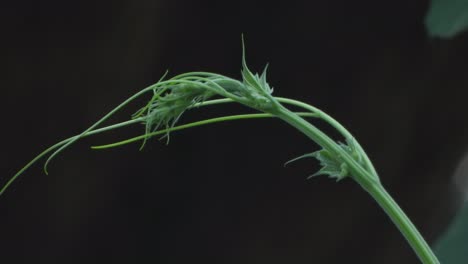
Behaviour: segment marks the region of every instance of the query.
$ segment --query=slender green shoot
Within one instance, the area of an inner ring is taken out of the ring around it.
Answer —
[[[141,148],[152,138],[158,136],[169,141],[170,132],[218,122],[259,118],[276,118],[285,122],[295,128],[318,145],[320,149],[293,159],[288,163],[304,158],[313,158],[319,161],[322,168],[312,176],[324,175],[336,180],[352,179],[362,187],[380,206],[387,214],[402,234],[423,264],[438,264],[439,262],[429,246],[413,224],[385,189],[370,159],[362,147],[351,133],[337,121],[321,110],[303,102],[287,98],[272,96],[273,89],[266,81],[267,66],[261,74],[255,74],[250,71],[245,60],[245,50],[243,45],[241,80],[236,80],[219,74],[206,72],[191,72],[178,75],[166,80],[166,74],[155,84],[145,88],[130,97],[111,111],[98,121],[80,134],[61,141],[42,152],[11,178],[0,190],[0,195],[28,168],[42,157],[50,154],[44,165],[44,170],[47,174],[47,166],[52,159],[67,147],[84,137],[126,126],[140,123],[144,124],[144,134],[136,137],[113,143],[99,146],[94,146],[93,149],[104,149],[120,146],[138,141],[142,142]],[[259,112],[250,114],[235,115],[213,118],[182,125],[176,125],[186,111],[206,106],[220,105],[227,103],[238,103]],[[138,110],[134,114],[131,120],[102,128],[98,127],[118,111],[123,109],[132,101],[139,97],[148,93],[152,94],[150,100]],[[339,132],[343,138],[339,141],[333,139],[304,118],[313,117],[322,120]],[[304,109],[305,112],[293,112],[287,107]]]

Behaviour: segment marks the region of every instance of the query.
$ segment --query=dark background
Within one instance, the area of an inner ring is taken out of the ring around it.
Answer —
[[[1,28],[1,110],[2,115],[1,184],[36,154],[63,138],[79,133],[130,95],[157,81],[167,68],[171,74],[199,70],[216,72],[240,78],[241,32],[246,36],[248,62],[252,70],[261,71],[266,63],[270,63],[269,80],[277,95],[298,99],[319,107],[339,120],[354,133],[375,163],[384,184],[430,242],[434,241],[445,228],[463,199],[463,184],[454,184],[454,173],[468,146],[467,97],[468,33],[449,40],[432,39],[427,36],[423,23],[428,1],[211,1],[122,1],[103,2],[37,1],[5,2],[0,10]],[[319,168],[314,160],[305,160],[284,168],[282,163],[298,155],[316,150],[317,146],[293,129],[276,120],[258,120],[220,124],[172,133],[170,146],[152,139],[140,153],[138,144],[102,151],[90,151],[89,146],[141,134],[144,128],[125,129],[82,140],[58,156],[51,164],[48,177],[42,173],[40,162],[24,174],[0,199],[0,257],[6,263],[184,263],[191,262],[218,263],[340,263],[351,260],[356,263],[419,263],[414,254],[396,229],[366,193],[349,179],[338,183],[324,177],[305,179]],[[200,110],[188,114],[182,121],[242,111],[242,107],[231,106]],[[141,105],[136,102],[111,121],[125,120]],[[464,182],[465,174],[456,176]]]

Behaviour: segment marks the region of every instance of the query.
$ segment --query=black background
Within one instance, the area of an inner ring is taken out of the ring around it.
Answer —
[[[1,9],[1,105],[2,120],[1,179],[2,184],[36,154],[57,141],[80,132],[133,93],[157,81],[167,68],[172,75],[188,71],[203,70],[240,78],[241,32],[246,38],[248,62],[252,70],[259,71],[269,62],[269,82],[275,89],[276,95],[299,99],[321,108],[339,120],[354,133],[375,163],[383,182],[429,241],[434,241],[444,229],[462,200],[461,188],[453,183],[454,172],[467,147],[468,34],[462,34],[451,40],[432,39],[427,36],[423,23],[428,1],[202,1],[116,1],[108,2],[34,1],[5,2]],[[307,181],[305,177],[319,169],[315,161],[305,160],[284,168],[282,163],[298,155],[316,150],[316,146],[295,130],[276,120],[255,120],[214,125],[173,133],[169,145],[153,140],[140,153],[138,144],[102,151],[91,151],[88,146],[112,141],[143,133],[142,127],[120,130],[82,140],[61,154],[51,163],[49,176],[42,174],[40,162],[25,173],[0,199],[0,257],[6,263],[183,263],[199,261],[206,263],[341,263],[348,260],[357,263],[419,263],[396,229],[366,193],[350,180],[336,183],[324,176]],[[245,111],[241,106],[206,108],[187,114],[182,121]],[[140,99],[110,121],[126,120],[142,104]]]

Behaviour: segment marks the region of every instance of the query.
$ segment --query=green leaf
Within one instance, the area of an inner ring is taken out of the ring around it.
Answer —
[[[432,0],[428,13],[426,14],[425,23],[428,32],[431,37],[435,37],[448,38],[452,37],[459,33],[468,29],[468,0]]]
[[[436,254],[442,263],[449,264],[464,264],[468,263],[468,256],[467,252],[468,246],[468,203],[466,203],[446,232],[437,242],[434,248]]]

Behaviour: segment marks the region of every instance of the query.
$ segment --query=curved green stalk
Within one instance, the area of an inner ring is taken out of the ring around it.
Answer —
[[[127,99],[79,135],[64,140],[45,150],[14,175],[0,191],[0,196],[13,181],[35,162],[50,152],[54,151],[45,162],[44,170],[47,174],[47,165],[60,152],[80,138],[123,126],[140,122],[145,124],[145,135],[110,144],[91,147],[95,149],[101,149],[119,146],[140,140],[144,141],[150,137],[192,127],[225,121],[258,118],[277,117],[300,131],[320,146],[321,150],[300,157],[313,157],[319,160],[322,168],[316,175],[327,175],[338,180],[348,177],[353,179],[368,192],[383,209],[407,240],[423,264],[439,264],[437,258],[416,228],[393,199],[385,190],[371,161],[361,146],[350,132],[337,121],[319,109],[299,101],[272,95],[273,90],[266,81],[266,67],[261,75],[254,74],[248,69],[245,59],[245,51],[243,46],[242,69],[242,81],[238,81],[222,75],[208,72],[194,72],[182,74],[165,81],[161,80],[157,83],[144,89]],[[263,113],[219,117],[177,126],[175,124],[186,110],[202,106],[222,104],[233,102],[239,103]],[[153,90],[153,95],[150,101],[134,115],[132,120],[100,129],[94,129],[116,112],[138,97]],[[335,141],[312,124],[306,121],[303,117],[319,117],[341,133],[346,140],[346,144]],[[303,108],[309,113],[296,113],[284,107],[283,104]],[[222,99],[208,100],[219,95]],[[165,126],[165,129],[158,130],[160,126]]]
[[[426,264],[439,264],[439,261],[426,241],[411,221],[382,185],[374,185],[365,189],[374,199],[386,213],[405,238],[414,251],[418,256],[421,262]]]
[[[399,206],[388,193],[380,182],[368,181],[369,177],[365,168],[359,168],[359,164],[353,169],[354,173],[351,174],[352,178],[362,186],[375,200],[387,214],[408,242],[423,263],[432,264],[440,263],[437,258],[425,240],[414,225]],[[286,111],[281,114],[281,118],[301,131],[315,141],[320,142],[327,142],[321,144],[328,145],[333,145],[332,140],[323,139],[318,137],[327,137],[329,136],[315,133],[319,130],[306,121],[299,117],[295,117],[293,112]],[[321,118],[331,125],[346,138],[354,138],[351,133],[338,122],[330,116],[319,109],[299,101],[287,98],[275,97],[279,102],[296,106],[303,108],[315,113]],[[355,142],[359,149],[363,153],[365,164],[371,174],[375,174],[375,178],[379,179],[375,169],[367,155],[357,141]],[[326,146],[334,149],[338,149],[343,158],[349,155],[335,146]],[[352,166],[356,164],[348,163]]]
[[[319,115],[319,117],[325,121],[333,127],[339,132],[347,139],[355,139],[355,137],[343,126],[337,121],[333,118],[321,110],[317,108],[297,100],[289,99],[290,98],[275,97],[279,102],[303,108],[308,110]],[[373,165],[370,159],[362,147],[356,139],[354,142],[358,148],[358,150],[362,153],[365,160],[365,165],[370,171],[373,175],[378,175],[376,170]]]
[[[350,176],[368,192],[384,210],[406,239],[415,252],[423,264],[439,264],[439,261],[425,240],[414,225],[393,199],[386,191],[381,182],[375,180],[375,175],[373,175],[358,163],[354,161],[352,157],[345,151],[339,147],[336,143],[314,126],[292,112],[284,108],[278,111],[277,116],[297,129],[326,149],[330,150],[333,154],[341,157],[349,167],[350,171]],[[343,127],[342,127],[344,134],[350,133]],[[305,103],[303,108],[309,108]],[[311,109],[318,110],[310,106]],[[291,101],[282,99],[282,101]]]
[[[316,127],[286,108],[282,107],[274,114],[279,118],[296,128],[315,142],[320,146],[331,153],[333,156],[338,157],[348,166],[350,171],[349,175],[352,177],[357,175],[362,178],[366,180],[369,184],[374,183],[379,183],[378,176],[368,171],[360,164],[348,153],[337,143]]]

